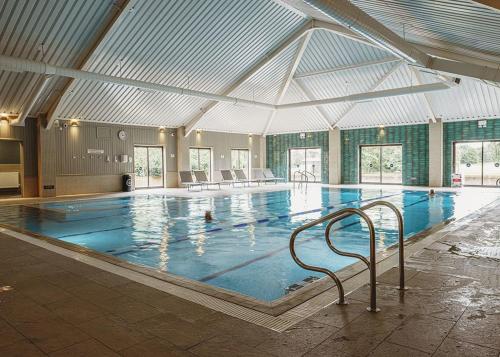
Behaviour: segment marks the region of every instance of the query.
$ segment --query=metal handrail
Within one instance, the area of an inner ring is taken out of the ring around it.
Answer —
[[[307,175],[311,175],[314,179],[314,182],[316,182],[316,176],[314,175],[315,174],[308,171],[304,170],[304,174],[307,178]]]
[[[378,200],[361,207],[359,209],[363,211],[367,210],[380,205],[390,208],[396,215],[398,223],[398,239],[399,261],[399,272],[400,276],[399,289],[402,290],[408,290],[405,286],[404,257],[404,222],[403,217],[401,213],[397,207],[393,204],[387,201],[382,200]],[[353,215],[353,213],[348,213],[340,217],[334,221],[330,222],[327,226],[325,232],[325,236],[327,243],[331,250],[338,254],[357,258],[364,261],[368,266],[367,260],[363,257],[354,253],[349,253],[341,251],[334,247],[329,237],[331,226],[336,222]]]
[[[345,218],[355,214],[358,215],[365,220],[368,226],[370,234],[370,260],[369,264],[370,268],[370,282],[371,288],[370,305],[369,310],[374,312],[379,311],[376,306],[376,274],[375,239],[375,231],[373,223],[367,214],[357,208],[346,208],[327,215],[304,225],[294,230],[291,236],[289,246],[290,252],[295,262],[304,269],[319,272],[326,274],[332,278],[336,284],[339,295],[339,300],[338,304],[346,304],[344,290],[340,279],[331,271],[325,268],[323,268],[306,264],[299,259],[295,251],[295,241],[298,234],[303,231],[317,225],[329,220],[341,217]]]
[[[296,174],[300,174],[301,176],[301,181],[299,181],[299,186],[300,188],[303,182],[302,179],[306,179],[303,181],[306,182],[306,188],[309,181],[309,179],[307,175],[306,176],[306,171],[302,171],[298,170],[296,171],[295,171],[293,176],[294,182],[293,186],[295,187],[296,178]]]

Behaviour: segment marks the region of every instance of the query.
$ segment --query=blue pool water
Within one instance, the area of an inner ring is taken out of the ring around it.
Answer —
[[[230,290],[265,301],[272,301],[285,295],[292,289],[315,277],[323,275],[301,269],[292,261],[288,248],[289,237],[294,228],[326,214],[345,207],[358,207],[376,199],[385,199],[399,207],[405,216],[405,239],[446,219],[461,217],[487,204],[496,198],[493,193],[439,193],[431,199],[425,191],[404,191],[392,189],[338,189],[310,185],[307,191],[296,189],[267,192],[237,194],[228,196],[188,198],[157,194],[146,194],[127,197],[70,201],[48,203],[37,206],[18,206],[0,207],[0,222],[92,249],[137,264]],[[351,258],[339,257],[330,252],[324,240],[324,227],[319,226],[302,234],[298,239],[297,253],[305,262],[338,270],[356,261]],[[332,238],[339,249],[368,255],[369,242],[367,227],[356,218],[352,217],[338,224]],[[377,229],[377,248],[381,250],[397,242],[397,224],[394,214],[385,208],[376,208],[368,211]],[[205,210],[213,211],[214,221],[207,224],[203,218]]]

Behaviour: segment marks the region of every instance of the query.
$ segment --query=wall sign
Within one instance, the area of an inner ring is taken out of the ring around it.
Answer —
[[[104,150],[102,149],[87,149],[87,154],[104,154]]]

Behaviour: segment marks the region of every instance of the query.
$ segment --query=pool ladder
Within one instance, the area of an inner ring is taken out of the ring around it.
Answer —
[[[295,229],[291,236],[289,246],[291,256],[298,265],[307,270],[324,273],[330,277],[335,283],[337,287],[339,296],[338,304],[347,304],[345,298],[343,285],[335,273],[328,269],[321,267],[306,264],[299,259],[295,250],[295,242],[298,234],[308,229],[328,221],[325,231],[325,239],[328,246],[333,252],[339,255],[355,258],[360,260],[367,265],[370,275],[370,304],[367,311],[377,312],[381,310],[377,308],[376,295],[376,254],[375,229],[372,220],[364,211],[377,206],[384,206],[389,208],[395,213],[398,222],[399,274],[399,290],[406,290],[405,284],[404,267],[404,224],[402,215],[396,206],[387,201],[378,200],[359,208],[345,208],[322,217]],[[366,222],[369,230],[370,240],[370,255],[369,259],[359,254],[339,250],[333,244],[330,238],[331,229],[334,224],[353,215],[357,215]]]
[[[294,172],[293,179],[293,186],[295,189],[295,186],[297,174],[300,175],[300,180],[298,184],[299,189],[305,181],[305,185],[306,189],[309,181],[309,176],[313,176],[311,177],[315,180],[313,182],[317,181],[316,180],[316,176],[312,173],[308,171],[305,170],[303,171],[298,170]]]

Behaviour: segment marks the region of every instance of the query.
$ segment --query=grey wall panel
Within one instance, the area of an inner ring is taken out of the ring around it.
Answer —
[[[251,168],[257,168],[261,167],[261,143],[262,137],[257,135],[252,136],[241,134],[235,134],[216,132],[206,132],[204,131],[200,133],[193,132],[185,139],[181,134],[178,138],[179,161],[178,159],[179,170],[189,170],[189,147],[208,147],[212,149],[214,178],[219,180],[219,171],[222,169],[231,169],[231,149],[249,149],[251,153]]]
[[[0,164],[21,164],[20,149],[20,144],[18,141],[6,140],[0,140]]]
[[[63,121],[58,126],[52,129],[56,134],[57,156],[57,175],[87,175],[91,176],[106,175],[117,175],[133,172],[133,153],[135,145],[156,145],[165,147],[165,152],[176,149],[176,137],[169,135],[170,131],[161,132],[156,128],[98,124],[87,122],[80,122],[78,126],[69,125],[65,127]],[[127,140],[120,140],[117,133],[123,129],[127,134]],[[130,161],[122,164],[119,159],[119,155],[128,155]],[[167,170],[176,169],[169,159],[166,159]],[[103,150],[103,153],[88,153],[89,149]]]

